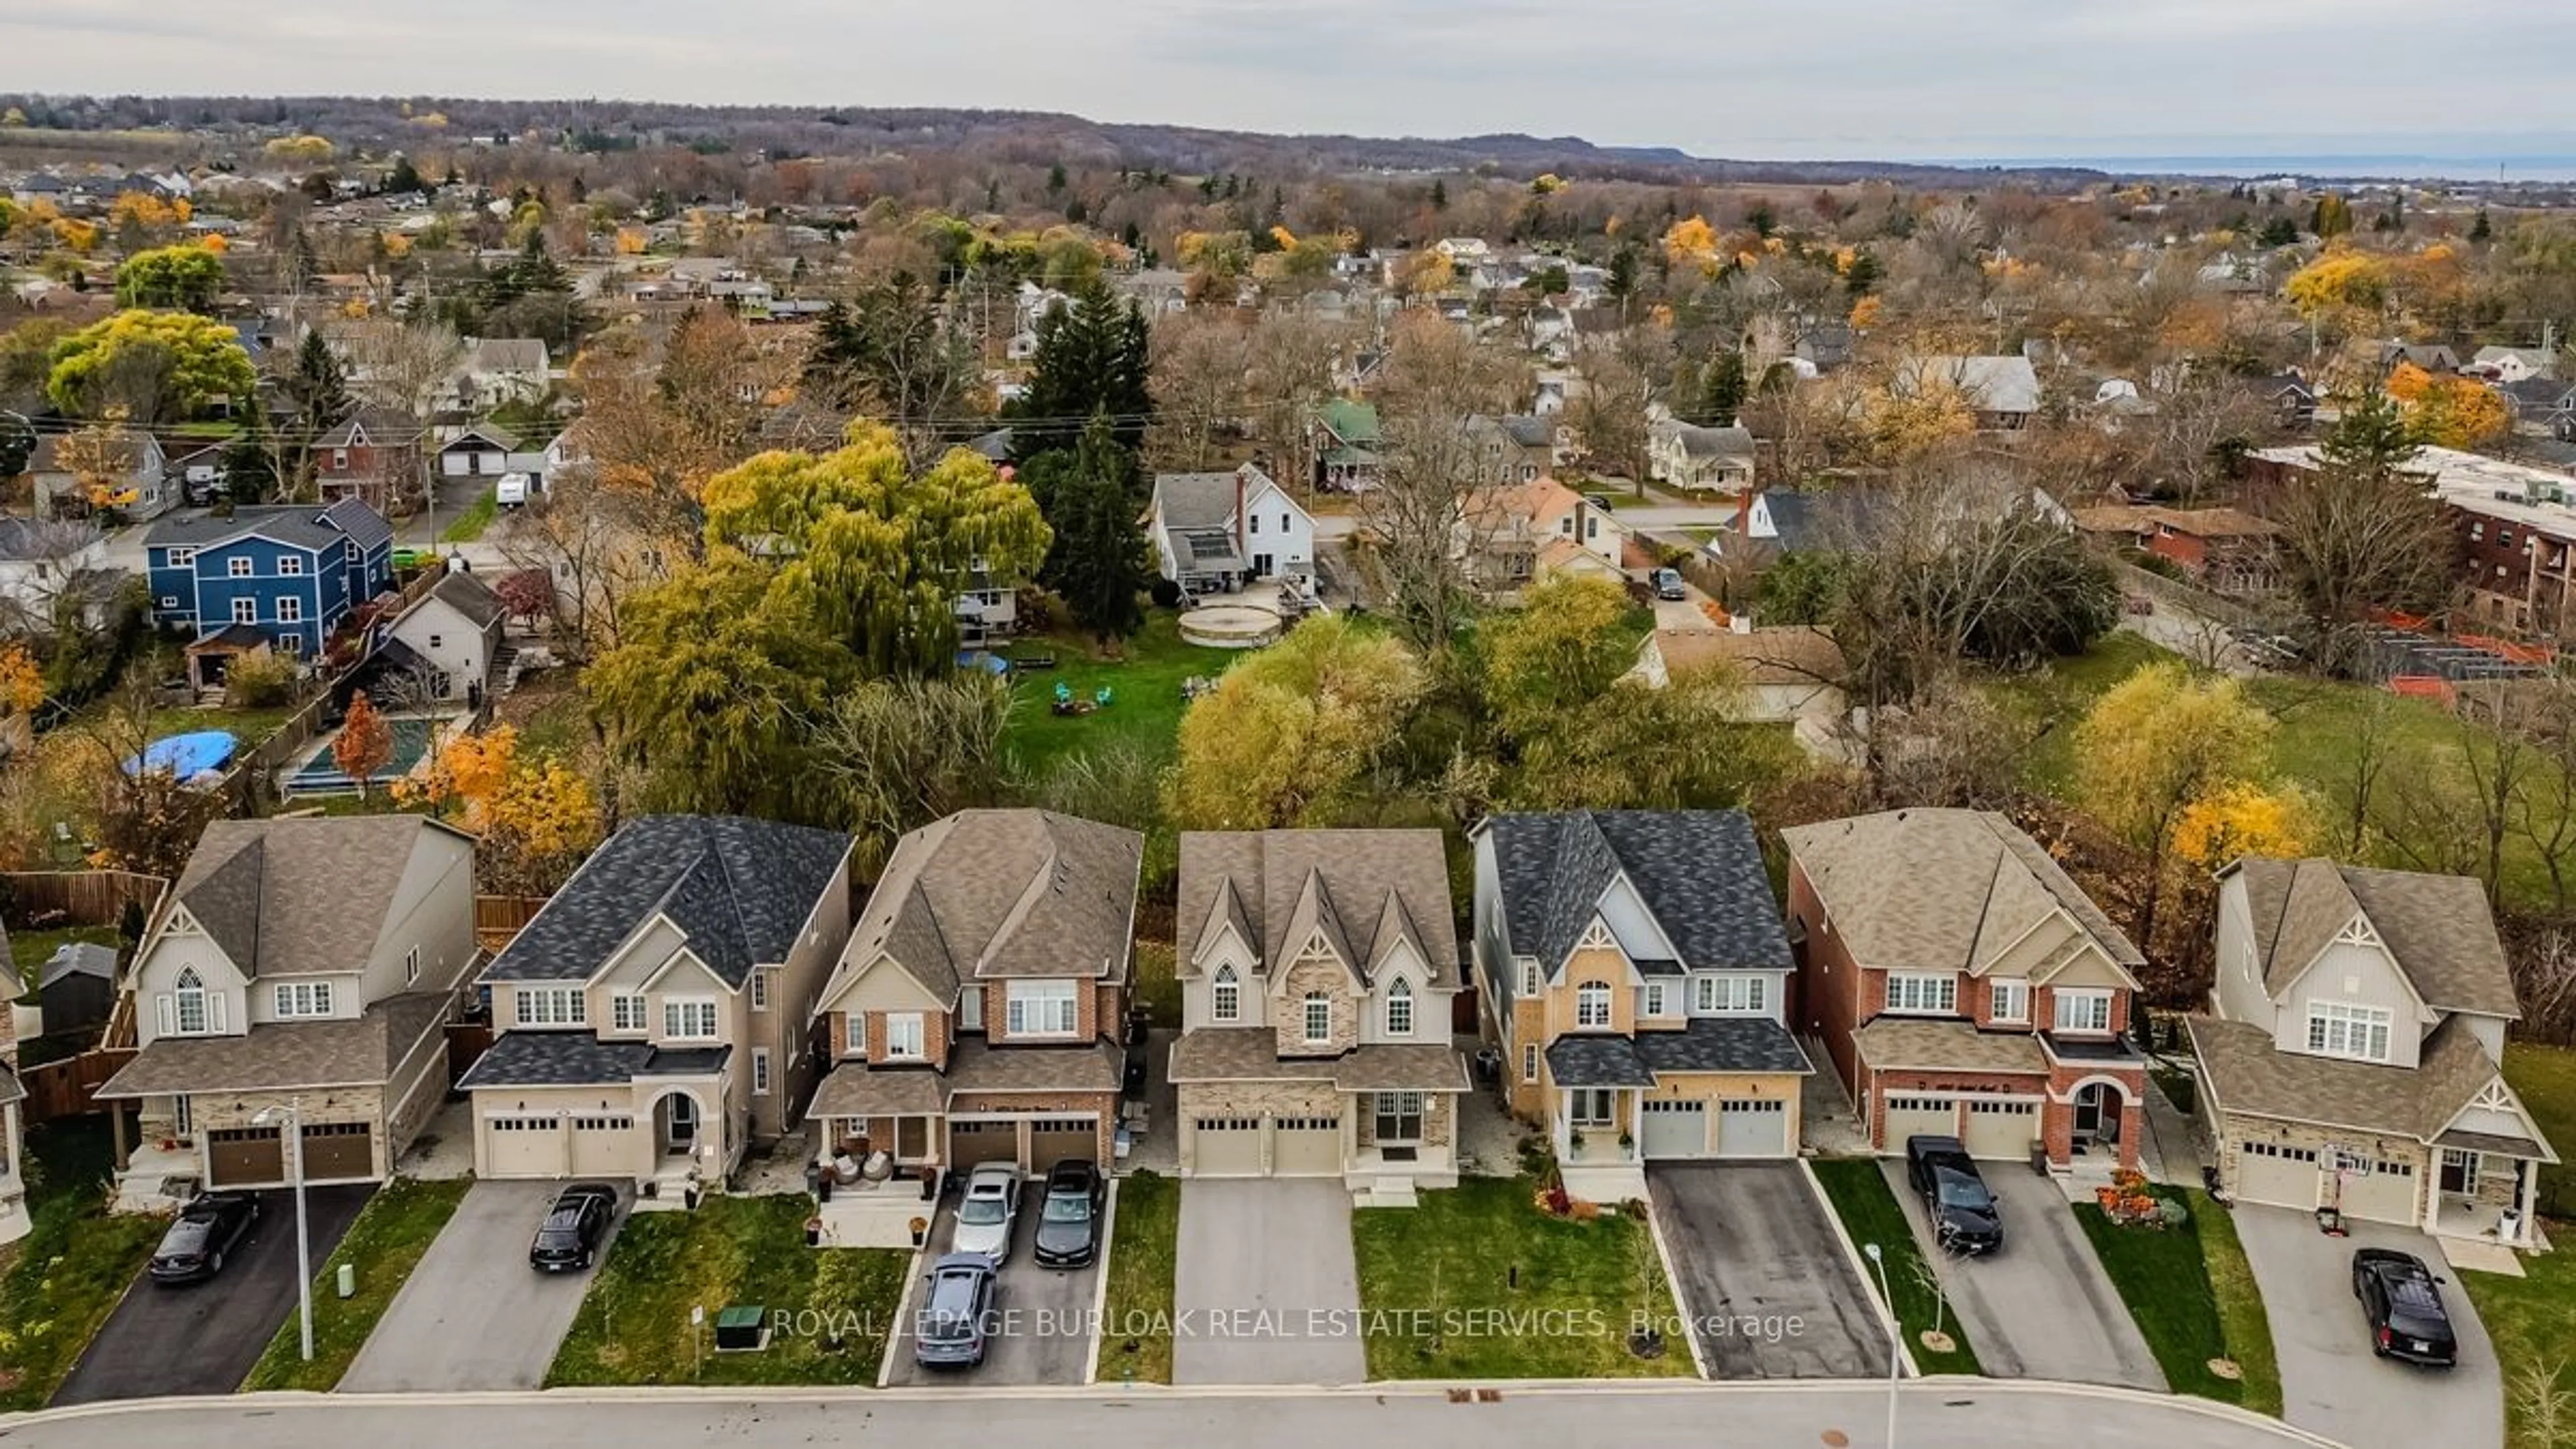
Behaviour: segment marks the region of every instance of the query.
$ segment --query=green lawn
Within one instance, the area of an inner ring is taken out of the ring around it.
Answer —
[[[1128,742],[1157,760],[1174,754],[1183,702],[1180,688],[1185,677],[1219,675],[1243,653],[1192,646],[1180,640],[1174,611],[1151,609],[1144,629],[1123,644],[1121,658],[1104,658],[1088,640],[1077,636],[1032,638],[1019,641],[1009,652],[1018,656],[1052,655],[1056,666],[1020,672],[1014,682],[1015,708],[1005,743],[1029,777],[1043,777],[1059,759],[1111,742]],[[1114,692],[1110,707],[1084,715],[1058,716],[1052,711],[1056,683],[1068,685],[1077,700],[1090,701],[1103,685]]]
[[[441,530],[440,539],[445,542],[461,544],[477,541],[496,518],[498,505],[495,490],[485,489],[469,507]]]
[[[2576,1050],[2512,1042],[2507,1045],[2504,1069],[2509,1083],[2535,1118],[2545,1137],[2566,1157],[2576,1157]],[[2571,1168],[2564,1163],[2541,1169],[2540,1213],[2545,1216],[2576,1219],[2576,1181],[2571,1181]]]
[[[377,1192],[359,1213],[341,1243],[317,1275],[313,1291],[315,1358],[308,1363],[300,1358],[300,1320],[292,1315],[279,1329],[242,1387],[247,1391],[279,1389],[327,1391],[335,1387],[435,1237],[455,1211],[471,1180],[396,1179]],[[356,1293],[344,1300],[336,1292],[336,1275],[343,1262],[356,1265]]]
[[[1590,1223],[1550,1217],[1537,1207],[1534,1179],[1470,1178],[1451,1189],[1425,1192],[1412,1210],[1367,1210],[1355,1214],[1353,1230],[1368,1368],[1372,1378],[1602,1378],[1689,1375],[1695,1371],[1646,1222],[1609,1209]],[[1667,1339],[1659,1356],[1641,1359],[1627,1345],[1631,1325],[1643,1320],[1663,1329]]]
[[[1119,1181],[1106,1277],[1098,1376],[1101,1383],[1145,1382],[1170,1383],[1172,1370],[1176,1258],[1180,1186],[1175,1180],[1142,1171]]]
[[[2280,1391],[2267,1319],[2226,1212],[2201,1191],[2158,1187],[2157,1196],[2184,1205],[2191,1218],[2179,1227],[2129,1227],[2116,1225],[2093,1203],[2076,1204],[2075,1212],[2113,1284],[2121,1294],[2172,1389],[2179,1392],[2278,1414]],[[2221,1358],[2238,1364],[2239,1378],[2213,1373],[2208,1364]],[[2223,1308],[2216,1280],[2230,1281],[2230,1303]],[[2224,1254],[2233,1258],[2224,1269],[2215,1261]],[[2236,1302],[2234,1289],[2249,1290]]]
[[[148,1216],[109,1216],[104,1209],[113,1160],[109,1127],[104,1117],[68,1119],[30,1129],[26,1135],[32,1233],[0,1251],[0,1411],[31,1411],[44,1407],[107,1316],[142,1269],[168,1224]]]
[[[2565,1437],[2549,1443],[2534,1421],[2527,1395],[2517,1388],[2537,1372],[2554,1372],[2558,1391],[2576,1396],[2576,1221],[2560,1218],[2542,1224],[2558,1246],[2555,1252],[2521,1257],[2527,1277],[2513,1278],[2462,1270],[2456,1276],[2459,1286],[2468,1292],[2495,1345],[2505,1379],[2510,1449],[2564,1449]],[[2576,1141],[2576,1050],[2515,1043],[2508,1045],[2505,1066],[2508,1081],[2563,1156]],[[2543,1170],[2543,1207],[2565,1213],[2571,1205],[2565,1167]]]
[[[8,936],[12,963],[30,993],[25,1001],[33,1003],[38,970],[63,945],[75,942],[103,945],[113,949],[119,945],[118,933],[114,925],[100,926],[75,926],[44,930],[11,931]]]
[[[802,1194],[709,1198],[696,1211],[635,1214],[626,1224],[600,1268],[548,1376],[547,1385],[762,1384],[873,1385],[899,1308],[911,1255],[900,1250],[809,1249],[802,1230],[812,1202]],[[740,1305],[761,1306],[774,1335],[761,1352],[713,1353],[714,1320],[723,1309]],[[705,1309],[705,1324],[692,1325],[691,1309]]]
[[[1942,1312],[1935,1289],[1926,1285],[1926,1264],[1912,1228],[1875,1158],[1818,1158],[1812,1164],[1828,1200],[1855,1246],[1878,1243],[1895,1314],[1917,1365],[1926,1373],[1977,1374],[1983,1370],[1956,1314]],[[1936,1354],[1923,1345],[1920,1334],[1935,1327],[1936,1318],[1955,1346],[1953,1353]]]

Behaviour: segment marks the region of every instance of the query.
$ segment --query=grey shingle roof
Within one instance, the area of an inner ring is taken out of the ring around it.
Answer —
[[[1647,1087],[1653,1085],[1654,1075],[1629,1037],[1612,1035],[1569,1035],[1561,1036],[1545,1049],[1550,1077],[1558,1087]]]
[[[739,988],[754,964],[783,962],[801,927],[832,882],[849,848],[849,837],[837,832],[732,816],[649,816],[632,821],[604,843],[493,962],[487,980],[588,980],[644,920],[659,912],[688,936],[687,948],[729,985]]]
[[[2288,861],[2249,856],[2229,868],[2245,881],[2256,949],[2268,989],[2278,995],[2359,915],[2366,919],[2417,992],[2432,1008],[2514,1018],[2520,1015],[2510,971],[2480,884],[2466,877],[2364,868],[2316,858]]]
[[[236,966],[254,978],[354,971],[363,965],[382,932],[400,880],[425,831],[461,838],[461,833],[416,815],[216,821],[208,825],[171,895],[204,928]]]
[[[229,518],[212,514],[166,517],[155,522],[145,536],[147,546],[189,545],[203,551],[254,535],[318,554],[354,540],[365,550],[392,539],[392,527],[362,501],[352,498],[321,508],[311,505],[265,505],[237,507]]]
[[[1615,876],[1624,874],[1688,968],[1793,968],[1794,962],[1749,818],[1739,810],[1565,812],[1497,815],[1484,825],[1494,840],[1505,918],[1514,954],[1536,956],[1551,973],[1573,948]]]
[[[1191,472],[1155,474],[1153,492],[1154,500],[1165,527],[1176,530],[1223,529],[1235,512],[1237,476],[1234,472]]]
[[[1430,829],[1185,832],[1179,841],[1178,926],[1184,975],[1216,929],[1233,920],[1265,970],[1298,950],[1309,885],[1321,898],[1312,918],[1352,953],[1351,965],[1366,977],[1382,959],[1395,937],[1407,937],[1425,959],[1433,986],[1460,985],[1455,922],[1440,831]]]
[[[605,1041],[589,1032],[515,1031],[502,1034],[457,1083],[463,1089],[621,1084],[647,1076],[710,1075],[722,1069],[731,1047],[664,1049],[642,1041]]]
[[[446,572],[431,589],[430,595],[446,603],[468,619],[477,629],[485,629],[502,616],[503,607],[493,590],[478,577],[468,572]]]
[[[1901,363],[1890,385],[1899,394],[1911,393],[1933,383],[1945,383],[1962,391],[1976,410],[2003,413],[2034,413],[2040,404],[2040,384],[2030,359],[2024,356],[1923,356],[1908,359]]]
[[[1761,1072],[1806,1073],[1813,1069],[1789,1032],[1774,1020],[1752,1017],[1695,1017],[1681,1031],[1645,1030],[1635,1033],[1634,1044],[1638,1057],[1655,1073],[1720,1072]]]
[[[64,945],[41,965],[39,977],[40,991],[70,976],[93,976],[112,981],[117,961],[117,951],[112,947],[88,942],[71,942]]]

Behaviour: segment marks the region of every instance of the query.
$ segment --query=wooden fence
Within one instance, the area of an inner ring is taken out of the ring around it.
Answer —
[[[118,926],[127,902],[137,903],[148,918],[156,908],[168,883],[161,877],[118,870],[9,872],[0,876],[10,901],[5,924],[16,929],[42,929],[63,925]]]
[[[23,1123],[32,1125],[100,1110],[93,1093],[136,1055],[134,1048],[101,1048],[71,1058],[19,1070],[17,1076],[27,1095],[21,1108]]]
[[[475,927],[477,942],[483,949],[497,953],[506,946],[546,903],[546,897],[479,895],[475,899]]]
[[[312,700],[229,766],[217,786],[230,802],[232,814],[251,817],[264,813],[264,796],[273,796],[273,777],[322,732],[337,687],[366,664],[376,651],[372,647],[351,666],[323,683]],[[401,591],[401,601],[389,617],[397,617],[427,595],[441,575],[438,570],[422,570]]]

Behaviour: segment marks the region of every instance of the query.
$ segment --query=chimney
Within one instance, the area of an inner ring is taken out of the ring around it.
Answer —
[[[1243,466],[1239,466],[1234,475],[1235,504],[1234,515],[1236,521],[1234,526],[1238,548],[1248,556],[1250,551],[1247,530],[1249,526],[1246,516],[1246,485]]]
[[[1751,540],[1751,515],[1754,497],[1754,488],[1749,483],[1739,495],[1736,523],[1736,530],[1740,538]]]

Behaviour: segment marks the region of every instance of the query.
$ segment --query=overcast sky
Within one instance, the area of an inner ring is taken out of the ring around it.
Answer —
[[[1955,157],[2402,150],[2467,155],[2576,149],[2576,123],[2531,102],[2564,92],[2567,57],[2576,53],[2576,5],[2540,0],[2454,14],[2416,0],[1830,0],[1822,5],[1705,0],[600,0],[0,0],[0,90],[170,93],[587,96],[697,102],[998,107],[1268,131],[1443,136],[1510,130],[1744,157]]]

